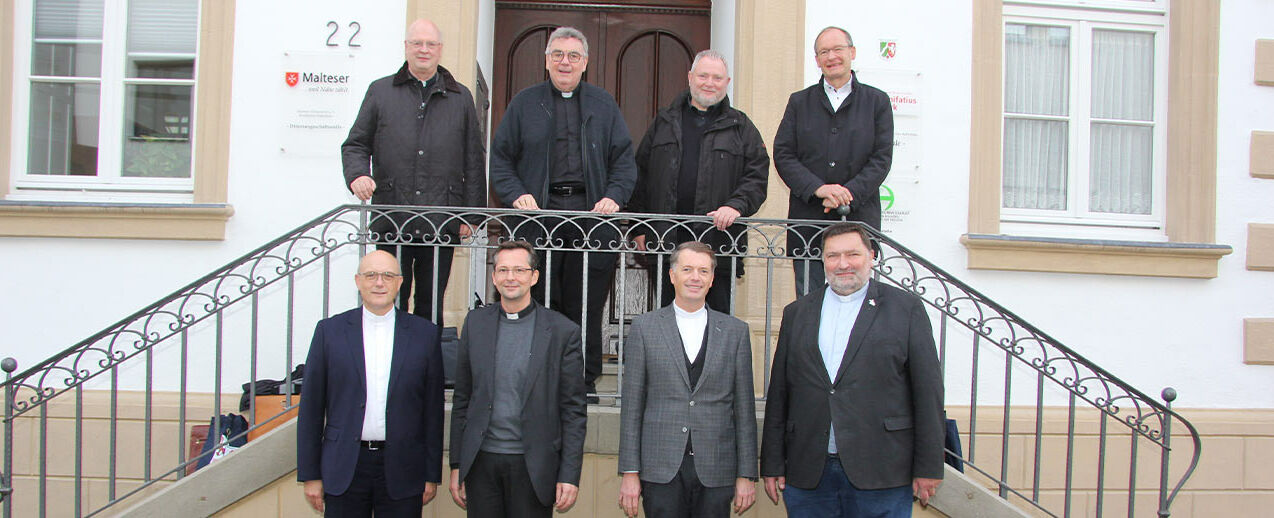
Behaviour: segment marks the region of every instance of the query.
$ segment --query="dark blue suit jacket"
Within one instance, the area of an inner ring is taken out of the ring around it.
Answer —
[[[297,453],[298,481],[322,480],[325,493],[340,495],[347,490],[353,477],[359,452],[366,397],[366,372],[363,348],[362,307],[319,321],[307,357],[297,429]],[[425,482],[441,482],[443,428],[443,368],[440,345],[440,328],[427,320],[396,309],[396,317],[386,411],[386,486],[391,498],[399,499],[422,494]]]

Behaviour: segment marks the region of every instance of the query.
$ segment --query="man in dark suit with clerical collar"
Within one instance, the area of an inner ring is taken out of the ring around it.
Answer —
[[[732,510],[741,515],[755,503],[755,480],[757,476],[755,402],[749,328],[743,321],[707,307],[706,300],[714,281],[715,257],[710,246],[691,240],[676,247],[668,273],[677,295],[671,305],[634,317],[625,350],[619,467],[622,478],[618,504],[629,517],[637,516],[639,500],[647,518],[675,518],[680,517],[727,518]]]
[[[402,280],[398,261],[386,251],[373,251],[361,259],[355,279],[363,306],[318,322],[307,358],[297,429],[297,478],[304,483],[305,499],[316,510],[332,516],[420,517],[423,505],[432,501],[441,477],[443,426],[443,363],[440,346],[440,328],[427,319],[393,308]]]
[[[548,517],[554,508],[563,513],[574,505],[579,489],[586,424],[586,409],[579,327],[559,313],[540,306],[530,296],[530,288],[538,282],[537,257],[527,241],[501,242],[495,253],[492,280],[500,295],[500,302],[475,309],[467,314],[458,349],[450,436],[451,496],[472,517]]]
[[[870,279],[874,257],[868,232],[856,223],[836,223],[823,231],[822,254],[828,285],[785,306],[773,362],[765,410],[760,468],[768,497],[777,504],[781,492],[789,517],[910,517],[913,496],[925,505],[940,486],[944,471],[943,458],[944,433],[942,380],[930,322],[922,301],[914,295]]]

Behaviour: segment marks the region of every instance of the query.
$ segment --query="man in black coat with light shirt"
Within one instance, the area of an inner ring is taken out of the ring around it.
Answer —
[[[386,205],[408,205],[486,207],[486,183],[484,175],[483,140],[473,99],[468,89],[454,79],[447,69],[439,65],[443,48],[441,33],[431,21],[421,19],[409,25],[404,43],[406,61],[396,74],[376,80],[369,86],[357,117],[341,150],[345,184],[361,200]],[[408,310],[409,299],[415,304],[411,311],[442,326],[442,302],[452,263],[453,247],[420,245],[431,242],[453,245],[471,233],[471,226],[445,217],[417,218],[406,211],[373,217],[371,228],[383,243],[377,248],[397,255],[402,265],[403,283],[398,308]]]
[[[849,34],[839,27],[826,27],[815,39],[815,57],[823,75],[819,83],[792,94],[774,139],[774,160],[777,172],[790,190],[788,219],[840,219],[837,207],[848,207],[848,220],[863,222],[878,230],[882,227],[879,190],[891,168],[894,134],[893,113],[888,95],[879,89],[860,83],[851,66],[856,52]],[[821,288],[825,281],[817,247],[817,228],[796,226],[789,229],[787,239],[788,255],[814,259],[793,261],[797,297]]]

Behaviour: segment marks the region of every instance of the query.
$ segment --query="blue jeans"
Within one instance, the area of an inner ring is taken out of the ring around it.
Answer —
[[[912,506],[912,491],[910,486],[873,490],[861,490],[852,485],[845,474],[838,458],[828,456],[821,479],[816,489],[800,489],[789,484],[782,493],[789,518],[902,518],[911,516]]]

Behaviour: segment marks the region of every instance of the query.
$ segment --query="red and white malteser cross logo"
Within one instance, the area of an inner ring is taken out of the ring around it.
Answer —
[[[299,81],[299,73],[295,72],[285,72],[285,81],[288,86],[292,87],[296,86]]]

